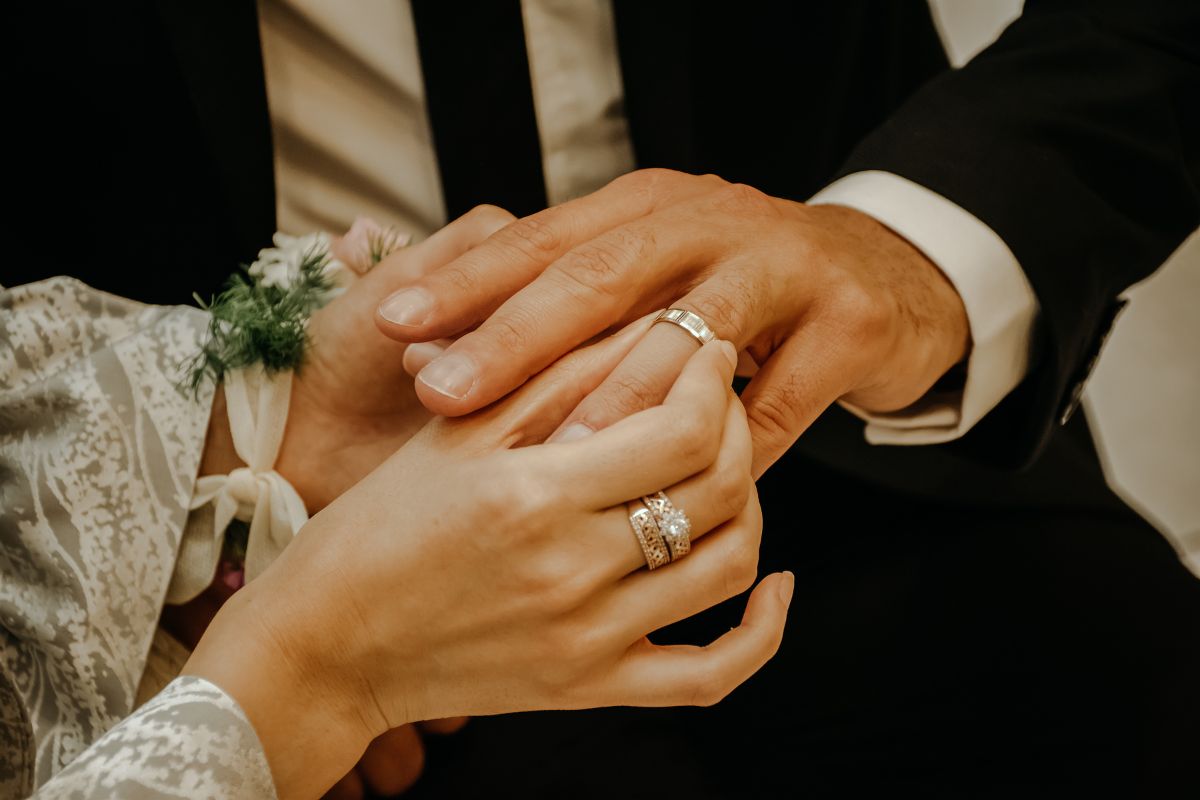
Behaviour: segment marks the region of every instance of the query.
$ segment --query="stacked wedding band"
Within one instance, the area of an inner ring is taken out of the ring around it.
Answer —
[[[689,554],[691,548],[690,535],[690,522],[685,513],[674,506],[663,491],[654,495],[644,497],[639,501],[634,501],[638,506],[629,515],[630,524],[643,553],[648,569],[653,570]]]
[[[633,511],[629,516],[631,526],[641,548],[649,570],[654,570],[672,561],[669,550],[661,535],[656,521],[650,511],[644,506]]]
[[[676,308],[670,308],[663,311],[655,318],[654,323],[667,322],[678,326],[695,338],[702,346],[715,339],[716,335],[700,316],[690,311]]]

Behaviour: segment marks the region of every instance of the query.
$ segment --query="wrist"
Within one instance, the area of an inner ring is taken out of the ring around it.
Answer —
[[[887,412],[905,408],[923,397],[942,377],[967,358],[971,345],[969,320],[961,296],[940,268],[917,246],[870,215],[852,208],[831,205],[816,207],[819,213],[836,216],[848,242],[857,248],[857,257],[847,260],[857,265],[858,276],[851,279],[875,299],[876,308],[868,312],[873,321],[866,326],[868,330],[885,331],[867,351],[875,354],[861,382],[842,398],[868,411]]]
[[[196,675],[216,684],[238,703],[257,733],[281,799],[317,797],[355,764],[369,742],[387,726],[372,717],[372,698],[353,681],[345,679],[310,637],[296,632],[330,630],[322,621],[312,619],[304,601],[295,602],[295,596],[315,597],[319,592],[293,592],[288,603],[267,575],[233,595],[219,611],[186,664],[183,673]],[[276,624],[277,617],[306,621],[302,626]],[[327,650],[340,653],[338,644],[329,641]]]
[[[199,475],[222,475],[227,474],[244,464],[237,454],[234,446],[229,423],[223,386],[219,384],[215,388],[206,438],[199,471]]]
[[[295,405],[298,392],[296,388],[299,381],[298,376],[293,379],[292,396],[289,406],[289,423],[286,428],[274,469],[288,481],[301,497],[310,515],[314,514],[331,499],[324,495],[319,481],[309,480],[308,475],[320,475],[319,464],[314,463],[303,447],[297,447],[294,442],[296,426],[290,423],[297,415]],[[200,475],[225,475],[246,464],[237,454],[232,438],[223,383],[215,389],[207,434],[199,472]]]

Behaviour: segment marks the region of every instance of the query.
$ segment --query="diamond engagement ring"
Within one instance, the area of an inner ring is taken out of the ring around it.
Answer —
[[[654,320],[654,324],[661,322],[668,322],[676,325],[684,330],[696,339],[702,346],[715,339],[716,335],[703,319],[693,312],[677,308],[668,308],[660,313]]]
[[[691,549],[690,535],[691,531],[690,520],[682,510],[676,508],[664,492],[660,491],[654,495],[643,497],[642,501],[654,517],[660,534],[670,551],[672,562],[688,554]]]

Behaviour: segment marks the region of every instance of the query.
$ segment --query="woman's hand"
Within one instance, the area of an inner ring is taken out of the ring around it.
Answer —
[[[751,595],[743,624],[707,647],[655,646],[645,635],[744,591],[755,581],[761,517],[750,473],[751,444],[743,408],[729,387],[735,358],[729,343],[711,343],[690,359],[662,405],[640,412],[582,440],[538,445],[641,339],[646,320],[622,334],[569,355],[501,404],[462,419],[435,419],[389,460],[318,514],[269,570],[225,604],[184,670],[213,680],[241,703],[263,741],[281,796],[316,796],[346,772],[374,736],[415,720],[538,709],[714,703],[759,668],[779,646],[792,586],[790,575],[768,577]],[[650,574],[629,525],[625,502],[662,489],[691,517],[695,548],[689,556]]]

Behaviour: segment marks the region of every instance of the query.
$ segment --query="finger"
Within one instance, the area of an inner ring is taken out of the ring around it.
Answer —
[[[481,243],[498,230],[516,219],[512,214],[496,206],[483,205],[477,206],[448,224],[420,243],[397,250],[389,255],[352,285],[363,287],[359,290],[370,295],[376,307],[400,287],[419,279],[459,257]],[[366,317],[377,317],[377,307],[366,310]]]
[[[359,762],[358,769],[368,787],[376,794],[386,796],[396,795],[411,787],[419,777],[424,767],[424,748],[419,734],[414,725],[405,725],[390,730],[379,736],[369,745]]]
[[[403,358],[403,366],[405,371],[413,377],[430,362],[441,355],[452,342],[452,339],[439,339],[432,342],[421,342],[410,344],[405,350]]]
[[[352,769],[323,795],[323,800],[361,800],[365,795],[365,787],[362,779],[356,769]]]
[[[615,675],[604,702],[643,706],[713,705],[756,672],[776,653],[782,638],[794,586],[794,578],[789,571],[768,576],[751,593],[741,624],[706,647],[682,646],[657,646],[644,639],[631,648]]]
[[[750,472],[752,449],[743,407],[730,389],[729,402],[719,453],[713,464],[703,471],[664,490],[674,505],[688,516],[691,529],[690,538],[694,543],[713,530],[745,513],[755,494]],[[628,504],[622,504],[604,512],[586,536],[571,536],[564,541],[578,549],[581,562],[595,572],[597,586],[609,586],[623,576],[642,570],[646,565],[646,558],[631,528]]]
[[[679,482],[711,465],[718,455],[736,354],[728,342],[713,342],[698,350],[684,367],[663,404],[636,414],[602,431],[575,441],[561,441],[537,449],[537,460],[531,468],[556,485],[567,487],[571,504],[600,509],[611,507]]]
[[[693,270],[716,246],[690,216],[664,214],[626,224],[578,246],[556,261],[526,287],[505,302],[475,330],[465,334],[417,376],[417,389],[423,403],[437,413],[455,415],[469,412],[501,397],[581,342],[633,313],[641,314],[669,299],[664,295],[682,272]]]
[[[638,570],[604,591],[588,611],[589,629],[609,634],[614,641],[632,643],[652,632],[698,613],[748,590],[756,579],[762,524],[761,510],[755,496],[737,516],[697,541],[694,537],[692,553],[654,571]]]
[[[809,325],[787,339],[780,349],[770,356],[741,394],[754,444],[753,474],[757,479],[786,451],[820,414],[850,388],[854,356],[840,337]]]
[[[381,299],[400,286],[412,281],[470,248],[513,216],[495,206],[482,206],[474,209],[415,246],[402,248],[386,257],[373,269],[349,283],[348,290],[327,306],[314,313],[309,323],[309,332],[314,341],[331,343],[324,349],[335,353],[347,363],[370,363],[375,364],[380,385],[395,386],[398,391],[411,392],[413,383],[403,370],[406,345],[391,340],[380,334],[373,321],[376,308]],[[366,353],[356,357],[355,351]]]
[[[581,244],[623,224],[650,214],[657,208],[710,190],[721,181],[711,176],[699,177],[677,175],[669,180],[662,170],[646,170],[618,178],[594,193],[545,210],[505,226],[478,247],[449,263],[394,301],[392,308],[381,308],[377,318],[381,330],[400,341],[426,341],[456,334],[485,318],[507,298],[541,274],[547,266]]]
[[[658,403],[670,388],[671,378],[696,347],[696,339],[677,325],[664,322],[655,325],[648,335],[595,391],[590,393],[566,421],[556,437],[578,435],[581,425],[584,432],[599,430],[635,412]],[[726,264],[701,285],[670,305],[698,314],[720,338],[727,339],[740,349],[774,321],[771,306],[766,297],[769,289],[754,274],[753,268],[736,264]]]
[[[468,723],[469,717],[462,716],[441,719],[427,720],[419,723],[420,731],[438,735],[447,735],[455,733],[462,729]]]
[[[586,394],[597,386],[645,334],[651,323],[651,318],[647,316],[630,324],[616,334],[568,354],[505,400],[478,414],[489,421],[506,446],[514,447],[540,443],[553,431]]]
[[[598,387],[587,395],[548,441],[569,441],[602,429],[632,414],[662,402],[683,366],[698,349],[698,340],[677,326],[660,322],[652,326],[645,336]]]

